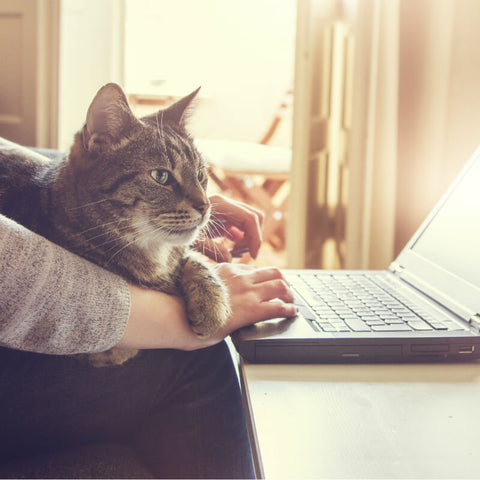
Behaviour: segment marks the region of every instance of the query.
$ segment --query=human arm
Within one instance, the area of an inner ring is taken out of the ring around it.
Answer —
[[[213,345],[219,342],[239,328],[264,320],[272,318],[294,316],[298,311],[293,303],[293,294],[277,268],[256,268],[249,265],[224,263],[216,267],[217,273],[228,289],[232,313],[224,327],[212,337],[204,339],[194,334],[188,323],[182,298],[130,285],[131,301],[131,314],[124,335],[116,347],[137,349],[148,348],[175,348],[183,350],[193,350]]]
[[[119,277],[65,250],[4,216],[0,215],[0,261],[2,273],[0,277],[0,345],[12,348],[42,353],[58,354],[88,353],[106,350],[116,344],[123,335],[130,311],[130,297],[127,283]]]

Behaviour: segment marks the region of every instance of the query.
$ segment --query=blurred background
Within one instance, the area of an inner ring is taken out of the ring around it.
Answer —
[[[0,58],[3,64],[0,80],[0,135],[23,144],[68,150],[75,132],[82,126],[89,105],[98,88],[111,81],[121,84],[135,113],[140,116],[160,109],[202,86],[189,127],[211,167],[211,189],[253,204],[265,211],[264,247],[257,263],[299,268],[387,268],[480,141],[480,28],[480,2],[473,0],[0,0]]]

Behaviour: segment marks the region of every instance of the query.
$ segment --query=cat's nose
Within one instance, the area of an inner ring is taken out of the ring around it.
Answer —
[[[194,206],[194,208],[198,211],[203,215],[205,215],[207,212],[210,206],[210,204],[208,203],[202,203]]]

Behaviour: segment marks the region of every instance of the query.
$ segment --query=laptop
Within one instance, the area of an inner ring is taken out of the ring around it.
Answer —
[[[469,360],[480,358],[480,146],[448,190],[387,270],[284,270],[285,276],[293,288],[300,312],[296,317],[270,320],[241,329],[233,334],[232,340],[241,356],[247,361],[257,363],[392,362],[406,361]]]

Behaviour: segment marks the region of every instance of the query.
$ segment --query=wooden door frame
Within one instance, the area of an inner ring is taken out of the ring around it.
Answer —
[[[61,0],[42,0],[38,6],[37,56],[37,107],[36,130],[37,146],[52,148],[57,148],[58,140],[59,62],[60,32],[60,16]]]
[[[59,18],[60,0],[0,0],[0,18],[2,25],[3,68],[6,73],[0,87],[1,100],[0,105],[0,116],[1,134],[11,140],[31,146],[52,147],[56,146],[58,84]]]

